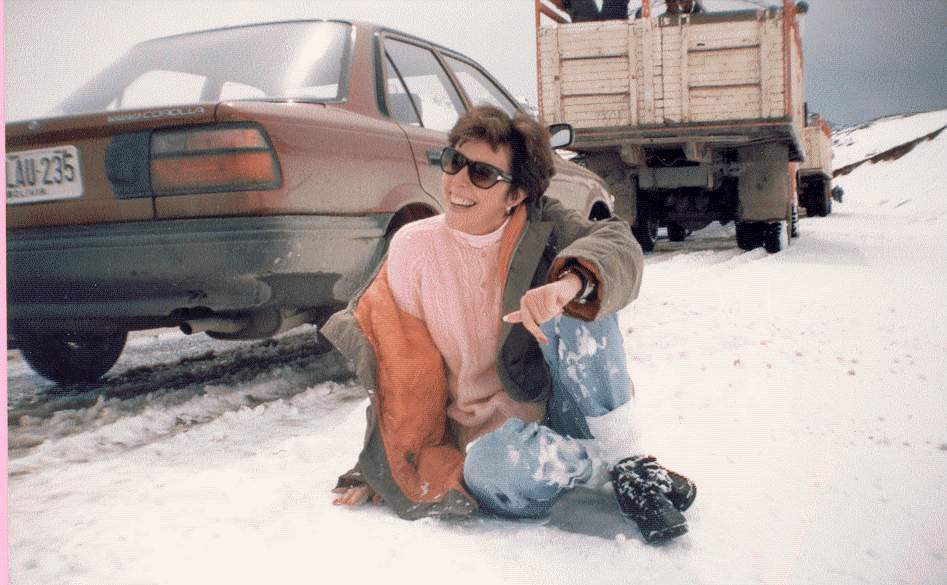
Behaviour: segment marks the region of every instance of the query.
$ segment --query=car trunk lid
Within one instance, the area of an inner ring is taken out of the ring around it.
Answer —
[[[7,226],[12,229],[32,227],[119,222],[152,219],[155,214],[149,183],[149,144],[151,132],[156,129],[184,125],[199,125],[214,122],[215,103],[199,103],[186,105],[98,113],[14,122],[6,124]]]

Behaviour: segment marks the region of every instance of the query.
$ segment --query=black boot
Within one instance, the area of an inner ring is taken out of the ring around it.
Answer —
[[[656,483],[661,490],[677,509],[682,512],[691,506],[696,497],[696,484],[684,476],[665,468],[656,462],[653,456],[640,458],[642,468],[646,474],[647,479]]]
[[[624,459],[614,466],[611,473],[617,500],[624,516],[634,521],[638,526],[646,542],[653,544],[668,541],[687,532],[686,520],[668,497],[671,491],[670,480],[666,471],[658,465],[653,457],[637,456]]]
[[[688,509],[695,500],[697,491],[696,484],[684,476],[670,470],[662,468],[667,474],[670,484],[670,491],[666,495],[676,508],[682,512]]]

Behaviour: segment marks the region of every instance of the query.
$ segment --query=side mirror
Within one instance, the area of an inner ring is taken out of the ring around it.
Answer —
[[[569,124],[565,123],[557,123],[549,126],[548,130],[550,137],[551,147],[554,149],[565,148],[573,144],[575,135],[573,127]]]

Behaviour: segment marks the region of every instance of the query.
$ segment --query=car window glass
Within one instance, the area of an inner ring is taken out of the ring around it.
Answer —
[[[431,51],[411,44],[388,39],[386,43],[386,52],[405,83],[409,92],[417,99],[423,125],[428,128],[444,131],[449,131],[464,110],[463,104],[447,75]]]
[[[339,83],[332,84],[307,86],[294,88],[289,88],[283,91],[283,97],[300,98],[322,100],[333,99],[339,92]]]
[[[344,23],[319,22],[288,22],[232,27],[168,37],[140,43],[65,99],[50,115],[68,115],[114,109],[166,106],[221,99],[291,99],[303,101],[342,101],[346,97],[351,66],[352,26]]]
[[[206,80],[206,76],[174,71],[153,70],[145,73],[137,78],[124,89],[120,102],[120,107],[124,109],[149,107],[158,106],[169,103],[184,103],[200,101],[203,86]]]
[[[504,110],[507,114],[511,115],[517,110],[517,106],[503,94],[501,90],[482,72],[468,63],[451,57],[446,56],[446,61],[460,84],[474,105],[492,105]]]
[[[234,100],[260,98],[266,97],[266,92],[260,88],[239,82],[227,81],[221,86],[219,100]]]
[[[386,54],[385,60],[386,70],[386,96],[389,114],[400,122],[420,127],[421,123],[417,113],[421,106],[419,97],[415,95],[410,96],[397,74],[389,58]]]

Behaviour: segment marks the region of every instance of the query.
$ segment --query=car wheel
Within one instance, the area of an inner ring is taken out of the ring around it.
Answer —
[[[37,373],[52,381],[65,384],[72,383],[93,382],[98,379],[114,365],[121,354],[127,339],[127,332],[123,331],[90,333],[79,332],[32,333],[24,336],[19,341],[20,349],[24,359]]]
[[[690,233],[681,225],[675,222],[670,222],[667,227],[668,239],[673,242],[680,242],[685,240]]]

